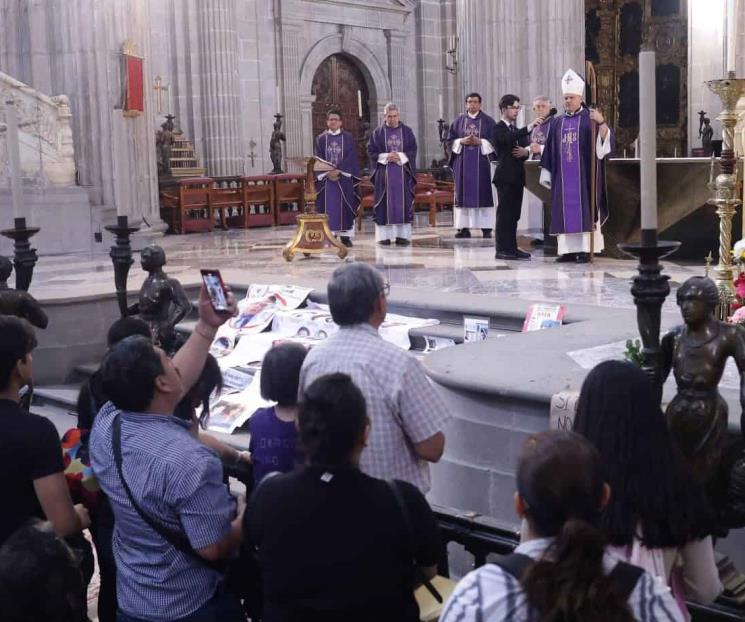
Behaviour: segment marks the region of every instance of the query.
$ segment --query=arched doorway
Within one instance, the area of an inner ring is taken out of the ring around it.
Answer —
[[[365,168],[368,164],[366,134],[369,130],[369,104],[370,96],[367,83],[361,70],[350,57],[343,54],[335,54],[326,58],[320,65],[314,75],[311,92],[315,97],[312,107],[312,125],[314,138],[326,129],[326,113],[331,106],[341,108],[343,116],[343,127],[353,135],[357,141],[361,167]],[[358,90],[362,101],[362,118],[359,117],[358,102]]]

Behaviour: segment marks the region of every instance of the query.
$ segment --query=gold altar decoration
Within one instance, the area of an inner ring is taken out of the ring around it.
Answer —
[[[327,215],[316,212],[316,201],[317,195],[315,185],[314,172],[334,170],[334,166],[319,158],[314,156],[305,158],[291,158],[290,160],[302,165],[306,170],[304,194],[304,212],[296,218],[298,227],[294,237],[286,246],[283,251],[283,256],[288,262],[293,260],[295,253],[301,252],[306,255],[323,253],[330,248],[336,248],[339,259],[344,259],[348,252],[347,247],[337,240],[329,228]]]
[[[709,184],[712,196],[707,203],[718,208],[716,212],[720,220],[719,243],[719,262],[714,271],[714,278],[719,291],[719,305],[717,313],[720,320],[725,320],[730,315],[731,305],[735,300],[734,275],[732,260],[732,219],[740,202],[737,190],[737,161],[734,150],[734,130],[738,121],[737,102],[745,91],[745,79],[736,79],[732,70],[726,78],[706,82],[707,87],[722,99],[723,109],[717,118],[721,122],[723,140],[722,155],[720,161],[720,173],[714,180],[712,163],[712,172]]]

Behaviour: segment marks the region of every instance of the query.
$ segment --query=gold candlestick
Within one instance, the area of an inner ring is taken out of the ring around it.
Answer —
[[[720,295],[720,302],[717,312],[720,320],[725,320],[730,315],[731,305],[735,300],[734,277],[731,250],[732,246],[732,219],[740,202],[736,192],[736,160],[734,150],[734,129],[738,119],[736,108],[737,102],[745,91],[745,79],[736,79],[734,72],[729,72],[727,78],[705,82],[708,88],[722,99],[723,109],[717,118],[722,123],[723,147],[720,162],[721,173],[708,184],[713,196],[706,203],[716,207],[720,221],[719,242],[719,261],[714,272],[716,282]]]

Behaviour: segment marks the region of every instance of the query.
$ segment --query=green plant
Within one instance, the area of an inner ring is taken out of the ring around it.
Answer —
[[[626,341],[626,349],[624,353],[624,358],[628,361],[637,365],[641,366],[643,362],[642,348],[640,340],[632,340],[630,339]]]

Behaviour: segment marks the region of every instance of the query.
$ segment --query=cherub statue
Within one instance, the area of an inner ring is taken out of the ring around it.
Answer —
[[[694,475],[711,494],[729,476],[721,471],[724,465],[728,424],[728,405],[717,390],[722,377],[727,359],[733,357],[740,374],[740,401],[744,411],[741,417],[741,428],[745,423],[745,336],[739,326],[715,320],[714,313],[719,301],[719,294],[716,284],[707,277],[691,277],[678,288],[677,299],[685,324],[672,329],[662,338],[662,380],[666,379],[672,369],[679,390],[666,409],[667,423],[672,435],[686,458]],[[713,505],[720,510],[725,499],[712,499]]]
[[[48,324],[48,317],[36,299],[28,292],[8,287],[7,282],[12,272],[12,262],[7,258],[0,255],[0,315],[13,315],[27,320],[34,326],[45,330]]]
[[[699,135],[702,141],[702,147],[706,156],[710,156],[713,151],[712,141],[713,137],[713,129],[710,124],[710,120],[707,116],[702,119],[703,124],[699,131]]]
[[[156,245],[151,245],[141,251],[141,266],[148,274],[140,290],[138,304],[132,310],[149,324],[154,342],[170,354],[177,350],[180,344],[174,327],[189,314],[192,307],[188,297],[179,281],[169,277],[163,270],[166,260],[165,254],[162,248]]]

